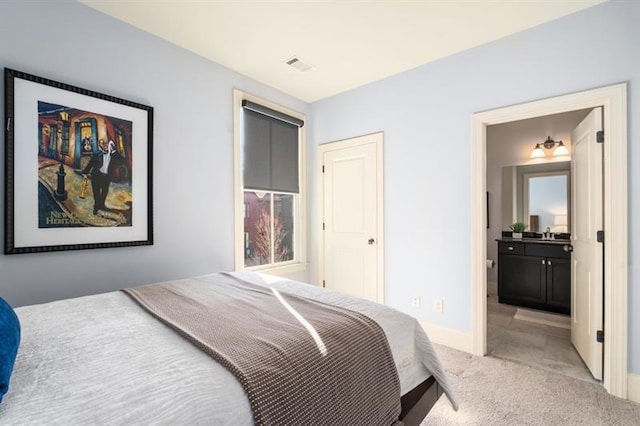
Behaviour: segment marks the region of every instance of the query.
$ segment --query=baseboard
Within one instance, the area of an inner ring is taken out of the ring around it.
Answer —
[[[640,403],[640,374],[628,373],[628,390],[627,388],[628,395],[628,399],[637,403]]]
[[[495,282],[487,281],[487,294],[490,295],[497,295],[498,293],[498,287],[497,282]]]
[[[448,328],[439,325],[423,322],[421,320],[420,324],[423,328],[432,342],[438,344],[469,353],[473,353],[473,341],[471,333]]]

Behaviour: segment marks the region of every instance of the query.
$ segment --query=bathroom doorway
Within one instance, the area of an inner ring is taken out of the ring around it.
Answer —
[[[472,142],[471,165],[472,187],[471,195],[472,223],[472,265],[473,321],[472,334],[473,352],[479,355],[487,354],[487,274],[486,259],[487,253],[486,210],[486,126],[582,109],[603,107],[603,127],[606,133],[603,164],[604,176],[603,202],[604,208],[603,231],[608,240],[604,247],[604,320],[605,328],[603,372],[603,385],[609,393],[622,398],[627,398],[627,332],[628,240],[627,224],[628,220],[627,128],[626,123],[627,114],[626,83],[601,88],[477,113],[472,116]]]
[[[507,268],[506,261],[516,261],[518,266],[510,279],[516,284],[521,277],[536,285],[546,285],[546,264],[539,266],[540,256],[515,256],[511,254],[498,254],[498,241],[508,241],[509,237],[503,239],[514,222],[522,222],[527,226],[525,235],[539,238],[524,238],[534,244],[517,242],[516,247],[557,248],[556,237],[568,240],[571,199],[571,133],[592,109],[584,109],[487,126],[486,174],[487,190],[490,194],[489,223],[494,225],[487,230],[487,257],[497,262],[496,266],[487,270],[487,355],[505,359],[566,375],[591,382],[596,382],[571,343],[570,296],[569,259],[552,259],[559,271],[567,271],[561,278],[556,275],[556,292],[564,294],[563,303],[530,305],[527,299],[506,302],[504,293],[501,304],[498,296],[498,268]],[[543,150],[544,157],[531,158],[532,150],[546,140],[554,140],[557,147],[561,141],[570,155],[554,155],[553,147]],[[523,258],[527,260],[532,268],[521,268]],[[545,243],[544,235],[553,235],[554,240]],[[544,300],[547,288],[541,288]]]

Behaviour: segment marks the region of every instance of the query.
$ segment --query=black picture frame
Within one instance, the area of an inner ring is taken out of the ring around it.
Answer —
[[[5,68],[5,234],[4,254],[14,254],[153,245],[153,111],[152,107],[15,70]]]

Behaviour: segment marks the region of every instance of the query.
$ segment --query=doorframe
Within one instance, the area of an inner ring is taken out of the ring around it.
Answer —
[[[604,388],[612,395],[627,399],[628,367],[627,361],[628,299],[628,194],[627,149],[627,83],[614,85],[506,107],[473,114],[471,126],[471,277],[473,314],[472,334],[474,354],[481,356],[487,353],[486,248],[486,126],[589,108],[604,107],[603,127],[605,131],[605,142],[603,148],[603,187],[604,219],[603,224],[606,237],[604,248],[604,327],[605,331],[603,381]]]
[[[318,214],[318,230],[320,237],[318,241],[318,284],[322,283],[325,278],[324,265],[324,233],[322,228],[324,220],[324,196],[323,161],[325,153],[372,143],[376,145],[376,185],[377,189],[376,196],[376,208],[377,220],[376,227],[377,241],[376,246],[377,254],[377,274],[378,278],[376,292],[377,303],[384,304],[385,297],[384,252],[384,166],[383,148],[384,142],[384,131],[326,143],[317,146],[316,165],[317,196]]]

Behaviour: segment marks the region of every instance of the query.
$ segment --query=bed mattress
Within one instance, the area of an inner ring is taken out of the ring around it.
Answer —
[[[232,374],[178,334],[143,310],[122,291],[17,308],[22,328],[22,338],[8,392],[0,406],[0,423],[22,425],[138,424],[143,425],[253,425],[253,420],[248,401],[241,386]],[[385,331],[399,375],[402,394],[406,393],[432,374],[438,380],[455,406],[445,375],[429,340],[416,319],[385,306],[321,289],[311,285],[250,273],[240,273],[244,279],[263,285],[358,311],[374,319]]]

